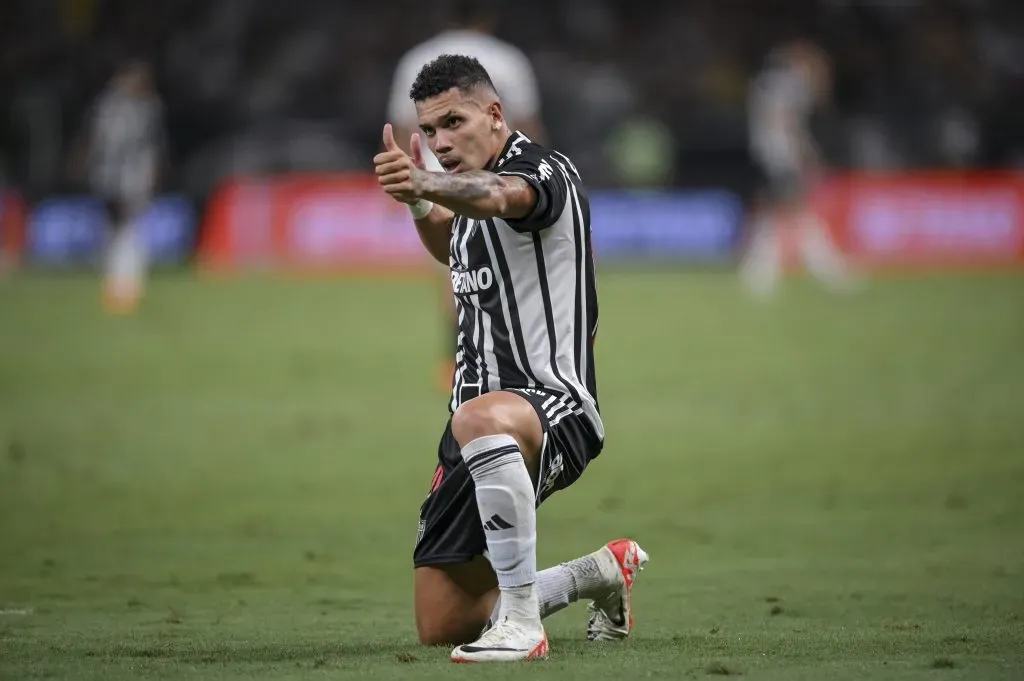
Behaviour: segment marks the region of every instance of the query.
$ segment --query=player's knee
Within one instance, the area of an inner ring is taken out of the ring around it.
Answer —
[[[479,438],[494,435],[510,435],[519,439],[518,425],[509,410],[495,404],[481,404],[470,401],[460,406],[452,416],[451,425],[452,434],[462,447]]]

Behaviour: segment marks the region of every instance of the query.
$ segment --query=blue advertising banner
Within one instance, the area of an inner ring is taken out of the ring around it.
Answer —
[[[699,261],[714,261],[728,259],[735,248],[744,217],[744,207],[739,196],[725,190],[663,191],[596,191],[591,194],[591,218],[595,256],[598,260]]]
[[[108,237],[109,218],[103,204],[93,197],[55,197],[42,201],[30,211],[28,220],[25,257],[30,263],[43,265],[70,265],[90,263],[100,256]],[[147,246],[151,263],[156,264],[180,264],[191,256],[196,234],[196,217],[192,203],[183,197],[170,195],[158,197],[140,219],[139,230]]]

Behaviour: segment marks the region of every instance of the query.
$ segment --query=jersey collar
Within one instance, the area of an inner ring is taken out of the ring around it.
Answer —
[[[509,136],[499,154],[496,156],[495,161],[486,168],[486,171],[493,172],[500,166],[502,161],[508,153],[512,145],[521,137],[525,139],[525,136],[518,130],[512,130]]]

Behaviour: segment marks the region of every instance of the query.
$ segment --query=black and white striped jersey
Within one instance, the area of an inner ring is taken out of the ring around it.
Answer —
[[[91,141],[88,160],[90,181],[93,191],[108,198],[133,201],[148,199],[153,190],[161,150],[164,138],[162,105],[154,95],[134,96],[112,87],[103,92],[91,111],[90,132]]]
[[[551,423],[572,412],[586,416],[601,439],[605,435],[599,412],[593,353],[594,338],[599,321],[588,196],[574,164],[564,155],[536,144],[517,131],[512,134],[491,172],[521,177],[535,187],[539,198],[531,215],[518,220],[455,218],[450,241],[450,272],[460,328],[451,410],[479,394],[505,388],[538,389],[556,396],[546,408]]]
[[[748,123],[751,155],[768,175],[801,174],[807,155],[813,151],[814,145],[810,121],[815,106],[812,83],[799,70],[783,61],[776,59],[753,79],[750,85],[748,99]]]

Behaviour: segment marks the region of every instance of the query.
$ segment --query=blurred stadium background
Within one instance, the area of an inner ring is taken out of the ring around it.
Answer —
[[[740,673],[756,679],[949,678],[1020,679],[1024,673],[1024,240],[1024,4],[1010,0],[522,0],[497,4],[497,35],[523,49],[537,70],[546,138],[573,159],[591,188],[602,307],[598,375],[610,446],[578,485],[546,504],[539,518],[542,563],[564,560],[622,534],[636,534],[653,556],[637,590],[638,631],[629,645],[593,650],[582,641],[583,612],[573,609],[552,619],[553,660],[532,674],[572,679],[614,674],[677,678]],[[427,488],[447,405],[434,377],[444,331],[437,293],[406,212],[382,199],[370,176],[395,67],[403,52],[448,26],[449,2],[324,0],[6,0],[0,3],[0,399],[0,678],[433,678],[446,652],[417,648],[411,618],[411,552],[418,506]],[[770,304],[752,300],[734,275],[759,177],[748,153],[747,90],[770,50],[795,35],[812,36],[833,60],[836,90],[814,124],[831,172],[812,197],[844,253],[869,275],[857,294],[838,297],[794,276]],[[157,199],[139,222],[158,271],[137,314],[113,318],[102,311],[96,271],[109,224],[71,160],[89,109],[125,58],[149,60],[163,107],[167,157]]]

